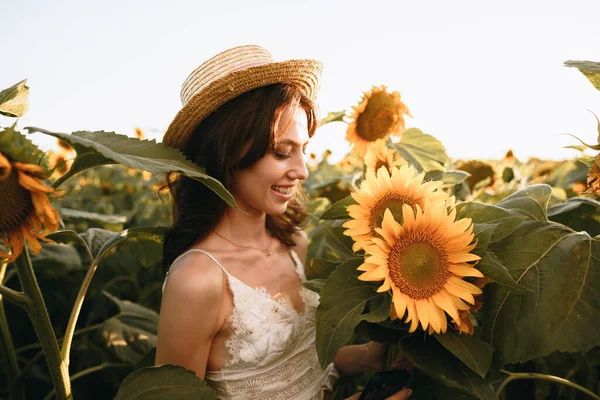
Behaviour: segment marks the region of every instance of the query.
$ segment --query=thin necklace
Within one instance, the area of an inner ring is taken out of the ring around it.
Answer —
[[[272,253],[270,249],[272,242],[272,238],[273,237],[269,236],[269,244],[266,249],[263,250],[247,246],[242,246],[237,244],[218,233],[217,231],[213,230],[214,233],[223,239],[236,246],[240,248],[243,248],[255,250],[259,251],[265,254],[268,258]]]

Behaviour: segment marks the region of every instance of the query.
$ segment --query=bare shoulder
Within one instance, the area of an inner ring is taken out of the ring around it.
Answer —
[[[294,250],[303,264],[306,264],[308,246],[309,242],[307,234],[302,230],[298,230],[293,239],[296,244]]]
[[[171,269],[167,277],[163,298],[168,299],[173,297],[177,298],[177,302],[184,301],[186,302],[181,304],[191,305],[200,303],[207,304],[205,303],[213,304],[220,299],[223,293],[224,281],[223,273],[221,269],[210,257],[203,253],[197,252],[190,252],[177,261],[177,265]]]

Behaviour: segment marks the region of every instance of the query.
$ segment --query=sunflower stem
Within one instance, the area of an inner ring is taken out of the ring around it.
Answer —
[[[4,307],[3,294],[0,293],[0,349],[6,363],[6,368],[5,368],[8,380],[7,387],[8,385],[9,398],[13,400],[21,400],[25,399],[24,387],[16,378],[20,375],[20,370],[14,345],[8,323]],[[0,282],[2,282],[4,278],[8,264],[4,262],[0,262]]]
[[[511,381],[521,379],[540,379],[558,383],[569,386],[586,394],[592,398],[598,400],[600,400],[600,396],[596,395],[591,391],[586,388],[566,379],[559,377],[545,374],[533,373],[518,373],[512,372],[505,370],[500,371],[509,375],[502,383],[498,390],[496,394],[498,398],[504,389]]]
[[[70,351],[76,325],[82,306],[84,300],[96,270],[98,266],[99,260],[93,260],[88,269],[81,285],[73,306],[67,325],[63,339],[61,350],[61,356],[68,369],[70,358]]]
[[[31,320],[45,355],[51,377],[56,393],[57,400],[68,400],[72,399],[72,395],[67,363],[66,365],[61,358],[60,349],[57,340],[41,291],[36,278],[26,246],[15,262],[20,282],[24,292],[28,297],[30,301],[25,308]]]
[[[4,297],[16,304],[25,308],[27,307],[28,302],[28,298],[23,292],[19,292],[7,287],[4,285],[0,284],[0,301]]]

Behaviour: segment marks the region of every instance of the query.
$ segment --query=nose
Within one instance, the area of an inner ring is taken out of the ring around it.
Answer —
[[[300,157],[295,157],[295,161],[290,170],[290,178],[295,179],[301,180],[305,180],[308,176],[308,172],[307,165],[304,154],[302,152]]]

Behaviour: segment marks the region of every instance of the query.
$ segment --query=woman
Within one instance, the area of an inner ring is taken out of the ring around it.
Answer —
[[[381,369],[385,348],[375,343],[342,348],[333,363],[321,371],[316,351],[314,314],[319,295],[299,285],[305,279],[304,270],[308,241],[300,226],[307,213],[293,196],[308,173],[305,165],[304,150],[317,125],[314,102],[321,71],[321,63],[313,60],[274,62],[266,50],[257,46],[242,46],[225,51],[205,62],[188,77],[182,88],[183,106],[165,134],[164,142],[180,149],[189,159],[206,168],[206,173],[220,180],[234,197],[239,209],[232,208],[203,184],[182,176],[168,182],[174,201],[174,223],[164,242],[164,265],[169,271],[165,282],[158,329],[156,364],[177,364],[192,370],[215,389],[219,399],[322,399],[339,374],[358,374],[368,369]],[[395,400],[408,398],[410,391],[405,389],[389,398]]]

